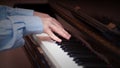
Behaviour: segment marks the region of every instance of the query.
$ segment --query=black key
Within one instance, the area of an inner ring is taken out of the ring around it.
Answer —
[[[102,60],[96,57],[97,58],[74,58],[74,60],[78,65],[89,66],[89,67],[92,66],[92,67],[95,66],[99,66],[97,67],[102,66],[106,66],[106,63]]]
[[[84,68],[106,68],[106,66],[107,66],[105,62],[96,56],[91,50],[87,48],[85,44],[81,41],[76,39],[77,38],[72,37],[69,41],[64,39],[63,38],[62,43],[58,43],[56,44],[60,45],[61,48],[66,52],[68,52],[68,55],[71,57],[73,57],[73,62],[74,60],[76,64],[84,66]]]
[[[69,54],[70,57],[77,58],[94,58],[96,57],[92,54],[87,54],[89,55],[85,54]]]

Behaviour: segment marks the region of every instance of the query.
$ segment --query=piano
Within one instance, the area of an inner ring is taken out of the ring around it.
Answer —
[[[50,39],[48,35],[44,33],[41,34],[31,35],[25,37],[26,43],[24,47],[25,47],[26,51],[27,52],[32,64],[33,64],[35,68],[120,68],[120,47],[119,49],[120,44],[119,39],[120,35],[119,26],[117,25],[120,25],[118,22],[107,22],[109,24],[104,24],[106,21],[105,22],[98,17],[91,16],[81,10],[82,8],[78,6],[66,3],[68,2],[67,0],[65,1],[62,0],[57,2],[53,0],[50,0],[49,4],[46,5],[51,9],[49,11],[53,12],[51,15],[57,19],[72,36],[69,41],[62,38],[64,40],[60,43],[59,43]],[[74,1],[70,0],[70,3],[74,3],[72,2]],[[19,7],[21,7],[22,6],[16,5]],[[26,6],[22,4],[24,7]]]

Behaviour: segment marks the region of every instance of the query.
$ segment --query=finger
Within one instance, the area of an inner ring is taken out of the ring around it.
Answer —
[[[59,29],[63,31],[66,35],[71,35],[66,31],[65,31],[63,27],[56,19],[52,18],[52,19],[51,23],[52,21],[51,25],[52,24],[51,28],[54,27],[57,27],[57,29]],[[53,25],[54,25],[55,26],[53,26]],[[54,28],[53,29],[54,31]],[[56,33],[56,30],[55,31]],[[58,31],[57,30],[57,32],[58,32]],[[55,29],[56,29],[56,28],[55,28]]]
[[[65,35],[70,36],[70,34],[66,31],[64,29],[62,25],[54,18],[53,19],[53,23],[52,21],[53,25],[54,25],[65,33]]]
[[[57,26],[59,26],[64,27],[59,23],[61,22],[59,22],[54,18],[52,18],[52,23],[56,25]]]
[[[58,42],[59,42],[63,41],[55,35],[51,30],[48,30],[46,33],[54,40]]]
[[[50,27],[52,30],[53,31],[66,39],[69,39],[71,35],[66,31],[62,28],[60,27],[56,27],[56,26],[51,24]]]

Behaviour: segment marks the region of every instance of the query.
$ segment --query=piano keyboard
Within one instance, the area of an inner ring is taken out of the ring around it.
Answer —
[[[85,44],[80,41],[75,39],[76,38],[71,38],[69,41],[65,40],[62,41],[62,43],[57,43],[49,38],[46,34],[38,34],[33,36],[34,38],[40,46],[44,52],[44,55],[48,57],[46,58],[52,63],[49,63],[51,68],[108,68],[106,63],[97,56],[86,47],[83,45]]]

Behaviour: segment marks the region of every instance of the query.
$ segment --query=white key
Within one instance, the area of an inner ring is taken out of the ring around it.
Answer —
[[[69,57],[67,54],[67,52],[65,52],[60,48],[61,47],[57,45],[54,41],[50,40],[50,38],[45,34],[40,34],[33,37],[36,37],[37,42],[38,42],[43,50],[46,54],[47,56],[53,64],[54,64],[55,68],[83,68],[83,66],[78,66],[73,60],[73,58]],[[41,41],[38,40],[36,36],[40,36],[39,37]]]

